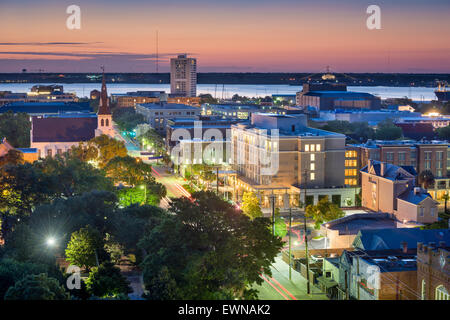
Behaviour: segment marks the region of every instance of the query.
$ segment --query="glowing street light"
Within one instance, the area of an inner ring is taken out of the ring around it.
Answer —
[[[46,242],[47,246],[52,247],[56,245],[56,239],[54,237],[51,237],[47,238]]]

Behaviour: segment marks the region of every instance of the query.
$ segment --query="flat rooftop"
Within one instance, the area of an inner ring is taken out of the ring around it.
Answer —
[[[201,109],[199,108],[183,104],[163,103],[141,103],[136,105],[149,109],[159,110],[163,109],[178,110],[184,109],[201,111]]]
[[[387,214],[369,213],[365,214],[356,214],[348,216],[329,222],[329,230],[335,230],[339,232],[339,235],[356,235],[360,230],[375,229],[386,229],[397,228],[397,222],[389,217]]]

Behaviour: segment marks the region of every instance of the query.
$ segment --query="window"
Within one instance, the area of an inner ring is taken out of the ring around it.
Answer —
[[[436,300],[450,300],[450,297],[448,292],[443,285],[441,285],[436,288],[435,299]]]
[[[310,145],[311,152],[315,152],[315,145],[313,144]]]
[[[404,152],[399,152],[398,155],[399,165],[402,166],[406,165],[406,153]]]
[[[426,283],[424,279],[423,279],[421,283],[421,300],[425,300],[426,296]]]
[[[419,208],[419,213],[420,217],[423,217],[424,215],[424,208],[422,207]]]
[[[315,163],[311,163],[310,166],[310,170],[313,171],[315,170]]]
[[[309,150],[309,145],[307,144],[305,144],[305,152],[309,152],[310,148]]]
[[[386,155],[386,161],[389,162],[393,162],[394,160],[394,153],[392,152],[387,152]]]
[[[316,144],[316,151],[319,152],[321,151],[321,145],[320,144]]]
[[[52,149],[48,149],[50,150],[47,150],[47,156],[52,157]]]
[[[443,151],[437,151],[436,154],[436,160],[443,160]]]
[[[315,180],[315,173],[311,173],[310,176],[310,180],[313,181]]]
[[[425,159],[426,160],[431,160],[431,158],[432,152],[430,151],[426,151],[425,153],[424,151]]]
[[[431,208],[431,216],[434,217],[436,208]]]
[[[310,161],[315,161],[315,154],[311,154],[310,157]]]

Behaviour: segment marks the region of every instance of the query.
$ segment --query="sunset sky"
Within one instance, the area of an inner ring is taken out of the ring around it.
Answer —
[[[208,0],[126,0],[91,1],[83,0],[0,0],[0,72],[20,72],[24,67],[30,71],[42,69],[48,72],[90,72],[99,70],[99,65],[104,64],[108,72],[155,72],[156,29],[159,33],[160,72],[168,72],[168,58],[180,53],[187,53],[198,58],[199,72],[321,72],[328,65],[336,72],[403,72],[420,73],[427,72],[450,73],[450,0],[393,0],[389,1],[341,0],[228,0],[224,1]],[[370,30],[366,29],[367,7],[372,4],[381,6],[382,30]],[[70,30],[66,28],[67,8],[71,3],[81,7],[81,30]]]

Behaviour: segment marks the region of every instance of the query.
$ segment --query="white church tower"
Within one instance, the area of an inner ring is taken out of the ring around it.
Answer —
[[[115,133],[112,122],[112,116],[111,111],[109,105],[109,101],[107,93],[106,85],[106,81],[104,71],[104,67],[102,67],[103,75],[101,92],[99,106],[97,117],[98,122],[96,131],[95,132],[95,136],[99,136],[103,134],[108,135],[114,139]]]

